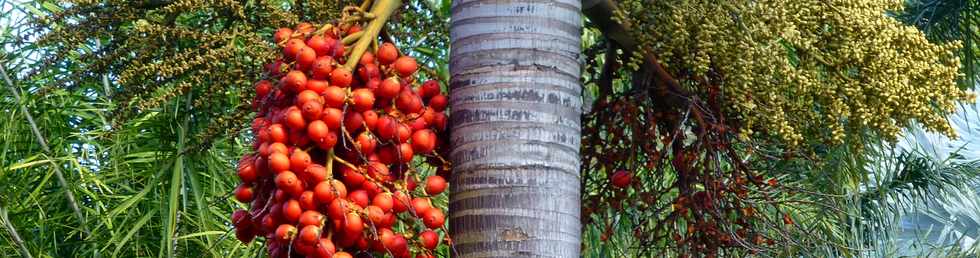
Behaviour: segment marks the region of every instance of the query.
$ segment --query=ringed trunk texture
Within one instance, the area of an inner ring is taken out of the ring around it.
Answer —
[[[458,257],[579,257],[581,247],[579,149],[580,145],[581,87],[580,80],[581,0],[455,0],[452,4],[450,71],[452,75],[450,84],[452,161],[454,168],[449,206],[451,235],[454,246],[452,253]]]

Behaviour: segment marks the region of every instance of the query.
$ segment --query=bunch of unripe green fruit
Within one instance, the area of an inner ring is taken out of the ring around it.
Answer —
[[[302,23],[293,28],[279,28],[273,39],[283,52],[281,58],[266,66],[264,79],[255,84],[254,107],[257,113],[251,128],[256,135],[252,151],[240,160],[237,173],[242,182],[235,191],[235,198],[251,207],[233,212],[232,220],[237,238],[245,243],[264,236],[270,257],[352,257],[365,255],[403,257],[433,257],[433,250],[446,242],[444,209],[433,205],[432,198],[444,193],[447,188],[448,169],[440,155],[444,150],[447,99],[437,81],[416,82],[418,65],[414,58],[402,55],[392,43],[384,43],[362,55],[353,70],[344,67],[351,50],[341,39],[360,30],[356,25],[329,24],[318,28],[308,23]],[[417,189],[418,168],[423,162],[438,168],[439,174],[425,177],[423,189]]]

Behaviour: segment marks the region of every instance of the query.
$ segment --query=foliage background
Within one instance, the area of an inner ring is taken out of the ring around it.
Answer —
[[[241,205],[228,197],[237,182],[232,169],[238,157],[247,150],[247,106],[247,92],[271,46],[265,42],[274,28],[303,17],[322,19],[337,15],[327,6],[335,1],[308,1],[317,11],[298,11],[290,1],[187,1],[168,18],[167,12],[126,12],[163,1],[107,1],[120,9],[95,9],[64,15],[75,4],[62,2],[0,0],[0,36],[4,73],[12,78],[0,91],[0,212],[1,253],[14,255],[23,247],[35,257],[220,257],[257,257],[263,252],[260,243],[242,245],[229,234],[228,214]],[[873,151],[855,156],[847,147],[826,151],[824,164],[764,164],[798,172],[798,176],[782,176],[783,182],[819,194],[810,201],[831,205],[837,209],[801,206],[792,216],[831,242],[810,244],[810,255],[823,256],[893,257],[897,255],[947,257],[976,255],[980,207],[977,196],[980,129],[980,105],[962,105],[951,121],[961,138],[955,140],[924,132],[920,127],[909,128],[896,146],[875,139],[866,140]],[[975,87],[978,76],[977,45],[980,4],[975,1],[909,1],[901,18],[921,29],[935,41],[963,40],[963,88]],[[387,28],[398,45],[434,68],[437,76],[447,78],[449,0],[408,0],[401,14]],[[599,239],[606,226],[602,223],[585,225],[584,254],[588,257],[653,256],[637,247],[631,233],[633,209],[620,212],[609,211],[596,220],[610,219],[616,227],[607,241]],[[605,41],[596,27],[588,22],[582,38],[585,49]],[[29,113],[51,151],[43,151],[26,117]],[[74,216],[64,191],[73,192],[84,218]],[[583,170],[584,176],[604,182],[606,172]],[[586,60],[604,61],[600,53],[586,54]],[[58,183],[55,167],[65,175],[67,185]],[[620,86],[630,83],[625,75],[614,82]],[[587,190],[601,189],[604,185],[589,185]]]

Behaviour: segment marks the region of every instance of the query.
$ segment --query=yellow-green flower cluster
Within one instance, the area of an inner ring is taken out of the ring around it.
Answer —
[[[955,53],[960,43],[937,44],[929,42],[922,32],[895,19],[888,12],[901,10],[903,0],[722,0],[718,1],[674,0],[656,1],[622,0],[618,20],[630,23],[633,35],[644,47],[660,57],[665,66],[686,86],[704,94],[708,86],[696,82],[696,78],[708,78],[722,89],[728,113],[741,120],[743,137],[764,135],[775,136],[791,147],[806,142],[841,143],[846,135],[867,131],[892,140],[902,129],[917,121],[929,130],[956,136],[945,117],[954,110],[956,101],[973,99],[973,95],[960,90],[956,85],[960,63]]]

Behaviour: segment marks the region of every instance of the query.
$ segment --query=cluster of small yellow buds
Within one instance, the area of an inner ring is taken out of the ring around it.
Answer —
[[[922,32],[897,20],[885,12],[900,10],[904,6],[901,0],[833,0],[707,1],[685,0],[659,1],[626,0],[619,3],[622,9],[640,5],[646,7],[616,14],[634,26],[633,36],[662,59],[663,64],[686,85],[696,85],[697,93],[706,94],[708,86],[692,82],[709,72],[720,74],[724,81],[718,83],[729,106],[725,107],[732,117],[738,117],[742,125],[741,138],[766,135],[775,137],[791,147],[805,143],[842,143],[848,136],[866,132],[892,140],[905,127],[917,122],[929,130],[953,136],[954,132],[945,119],[959,101],[972,101],[974,95],[957,88],[960,64],[956,52],[961,43],[930,43]]]

